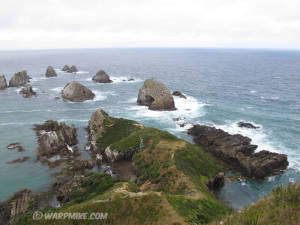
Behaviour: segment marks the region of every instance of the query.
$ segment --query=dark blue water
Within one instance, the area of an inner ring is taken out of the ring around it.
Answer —
[[[234,207],[240,207],[250,203],[269,193],[273,187],[300,180],[300,51],[208,49],[91,49],[89,50],[66,50],[20,51],[0,52],[0,74],[5,74],[9,80],[15,72],[26,69],[33,79],[31,84],[38,93],[38,98],[24,99],[17,93],[19,88],[11,88],[0,92],[0,200],[4,199],[14,192],[26,187],[35,190],[41,190],[49,184],[51,171],[35,162],[36,139],[34,133],[31,129],[33,124],[43,122],[49,119],[59,120],[83,128],[87,126],[87,122],[93,112],[101,107],[113,116],[133,119],[146,125],[167,130],[183,138],[190,140],[184,132],[185,128],[180,128],[171,118],[184,117],[186,121],[213,125],[232,133],[239,133],[250,137],[259,146],[258,150],[264,149],[287,154],[290,162],[289,170],[283,175],[271,178],[264,182],[243,181],[226,185],[220,194],[221,198],[231,203]],[[155,78],[165,83],[171,91],[178,90],[184,93],[188,98],[184,99],[175,98],[175,103],[178,110],[174,112],[157,112],[149,111],[144,107],[135,105],[138,92],[144,80],[151,77]],[[72,103],[54,99],[65,85],[72,80],[76,80],[92,89],[97,95],[96,100],[80,103]],[[64,64],[77,65],[80,71],[77,75],[65,74],[58,70],[58,77],[47,79],[42,76],[49,65],[57,69],[62,68]],[[104,69],[114,80],[114,84],[99,84],[91,82],[91,78],[100,69]],[[6,145],[17,141],[21,142],[27,150],[23,154],[6,150]],[[249,121],[260,126],[259,130],[250,130],[237,127],[236,123],[241,120]],[[9,165],[4,163],[25,155],[31,156],[31,160],[22,164]],[[129,78],[135,78],[135,82],[125,82]],[[83,139],[85,134],[81,132]]]

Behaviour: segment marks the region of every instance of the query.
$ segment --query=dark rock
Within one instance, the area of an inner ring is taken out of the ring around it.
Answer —
[[[16,143],[12,143],[7,146],[7,149],[11,150],[16,149],[19,151],[17,152],[22,152],[26,151],[25,148],[20,144],[22,143],[17,142]]]
[[[75,126],[73,125],[69,126],[67,125],[63,122],[61,122],[60,125],[60,131],[61,131],[65,141],[68,145],[72,146],[78,144],[77,135],[77,130]]]
[[[201,146],[207,151],[211,153],[224,162],[231,166],[242,174],[251,178],[257,178],[261,179],[272,175],[276,175],[288,167],[287,155],[274,153],[267,151],[262,151],[257,153],[253,153],[258,146],[250,144],[251,139],[238,134],[232,135],[222,130],[211,127],[198,125],[194,125],[193,127],[188,130],[188,134],[192,135],[196,143]]]
[[[176,110],[174,101],[173,97],[170,93],[166,86],[160,82],[157,81],[153,79],[149,79],[144,82],[144,84],[142,88],[140,88],[138,97],[137,102],[139,105],[143,105],[148,106],[150,110]]]
[[[7,83],[6,79],[4,75],[0,76],[0,90],[3,90],[7,88]]]
[[[92,169],[95,165],[95,161],[93,160],[81,160],[76,162],[75,162],[73,167],[71,169],[74,171],[78,171],[86,169]]]
[[[135,81],[135,79],[131,78],[129,79],[127,80],[129,81]]]
[[[58,100],[61,98],[57,96],[53,99]]]
[[[206,180],[206,184],[209,188],[209,189],[213,190],[217,190],[223,187],[225,183],[225,179],[224,172],[221,172],[219,173],[215,176],[216,177],[207,181]]]
[[[241,121],[237,123],[239,124],[238,125],[239,127],[243,127],[251,129],[257,129],[261,127],[257,126],[254,126],[253,124],[246,122]]]
[[[186,99],[186,96],[182,94],[182,93],[178,91],[175,91],[171,94],[174,96],[178,96],[178,97]]]
[[[78,72],[78,70],[76,66],[74,65],[73,65],[69,68],[71,69],[67,72],[74,73]]]
[[[37,94],[34,90],[33,92],[33,88],[30,86],[26,87],[22,88],[22,89],[19,93],[25,98],[29,98],[33,96],[36,96]]]
[[[7,164],[22,163],[29,160],[31,158],[27,156],[26,156],[22,158],[21,158],[8,162],[7,163]]]
[[[67,65],[65,65],[62,70],[62,71],[69,72],[70,71],[70,67]]]
[[[26,71],[22,71],[20,72],[19,72],[15,74],[14,75],[9,82],[9,87],[16,87],[23,86],[29,82],[30,78],[29,76],[28,76]]]
[[[80,102],[93,99],[95,96],[95,95],[91,90],[79,83],[75,81],[72,81],[66,85],[62,91],[62,97],[66,100],[72,101],[75,102]]]
[[[57,77],[57,74],[53,67],[49,66],[48,65],[45,76],[48,77]]]
[[[106,73],[105,71],[101,70],[99,70],[96,75],[91,79],[94,81],[100,83],[111,83],[113,82],[110,78]]]

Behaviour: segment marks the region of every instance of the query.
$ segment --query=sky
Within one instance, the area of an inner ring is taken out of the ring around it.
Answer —
[[[17,0],[0,0],[0,50],[17,49],[48,49],[71,48],[142,47],[205,47],[240,48],[277,48],[300,49],[300,0],[157,0]]]

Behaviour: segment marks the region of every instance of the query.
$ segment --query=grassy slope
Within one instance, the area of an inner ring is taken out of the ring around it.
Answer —
[[[262,199],[253,205],[247,208],[241,212],[237,212],[232,215],[229,215],[214,222],[210,225],[219,225],[222,220],[224,225],[300,225],[300,184],[289,184],[286,188],[280,187],[277,188],[272,191],[272,194]]]

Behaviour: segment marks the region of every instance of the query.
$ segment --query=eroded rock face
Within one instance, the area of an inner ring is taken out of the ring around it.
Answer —
[[[258,145],[250,145],[251,139],[238,134],[232,135],[222,130],[211,127],[198,125],[194,125],[193,127],[188,130],[188,133],[194,137],[194,141],[201,146],[203,146],[205,150],[211,153],[221,160],[228,164],[238,171],[239,171],[244,175],[251,178],[257,178],[261,179],[272,175],[276,175],[286,169],[288,165],[287,156],[284,154],[279,154],[270,152],[266,150],[255,153],[254,152]]]
[[[64,123],[63,122],[59,124],[55,121],[50,120],[41,125],[35,125],[35,130],[37,135],[38,141],[38,146],[37,150],[40,156],[48,158],[52,157],[54,155],[69,155],[73,153],[70,149],[69,145],[70,146],[76,145],[78,143],[77,138],[77,129],[73,126],[69,126]]]
[[[9,82],[9,87],[16,87],[23,86],[29,82],[30,78],[27,74],[27,71],[23,71],[19,72],[15,74],[14,75]]]
[[[73,167],[72,168],[73,171],[78,171],[88,169],[92,169],[95,165],[95,161],[93,160],[81,160],[76,162],[75,162]]]
[[[105,71],[101,70],[99,70],[96,75],[91,79],[94,81],[100,83],[111,83],[113,82],[110,78],[106,73]]]
[[[206,182],[206,184],[209,188],[209,189],[213,190],[217,190],[223,187],[225,183],[225,176],[224,172],[222,172],[218,173],[215,177],[216,178],[211,179]]]
[[[88,126],[89,138],[91,146],[91,150],[95,152],[96,153],[102,153],[100,149],[96,146],[96,140],[101,137],[102,137],[102,133],[104,130],[104,126],[103,124],[105,119],[108,115],[106,112],[101,109],[99,109],[94,113],[93,113],[88,123]]]
[[[173,97],[170,93],[166,86],[160,82],[157,81],[153,79],[149,79],[144,82],[144,84],[142,88],[140,88],[138,97],[137,102],[139,105],[143,105],[148,106],[150,110],[176,110],[174,101]]]
[[[66,100],[72,101],[75,102],[80,102],[93,99],[95,96],[95,94],[89,89],[83,85],[75,81],[72,81],[66,85],[62,91],[62,97]]]
[[[57,74],[53,67],[49,66],[48,65],[45,76],[48,77],[57,77]]]
[[[33,96],[36,96],[37,94],[33,89],[31,86],[26,87],[22,88],[20,92],[19,93],[25,98],[29,98]]]
[[[6,79],[4,75],[0,76],[0,90],[3,90],[7,88],[7,83]]]

